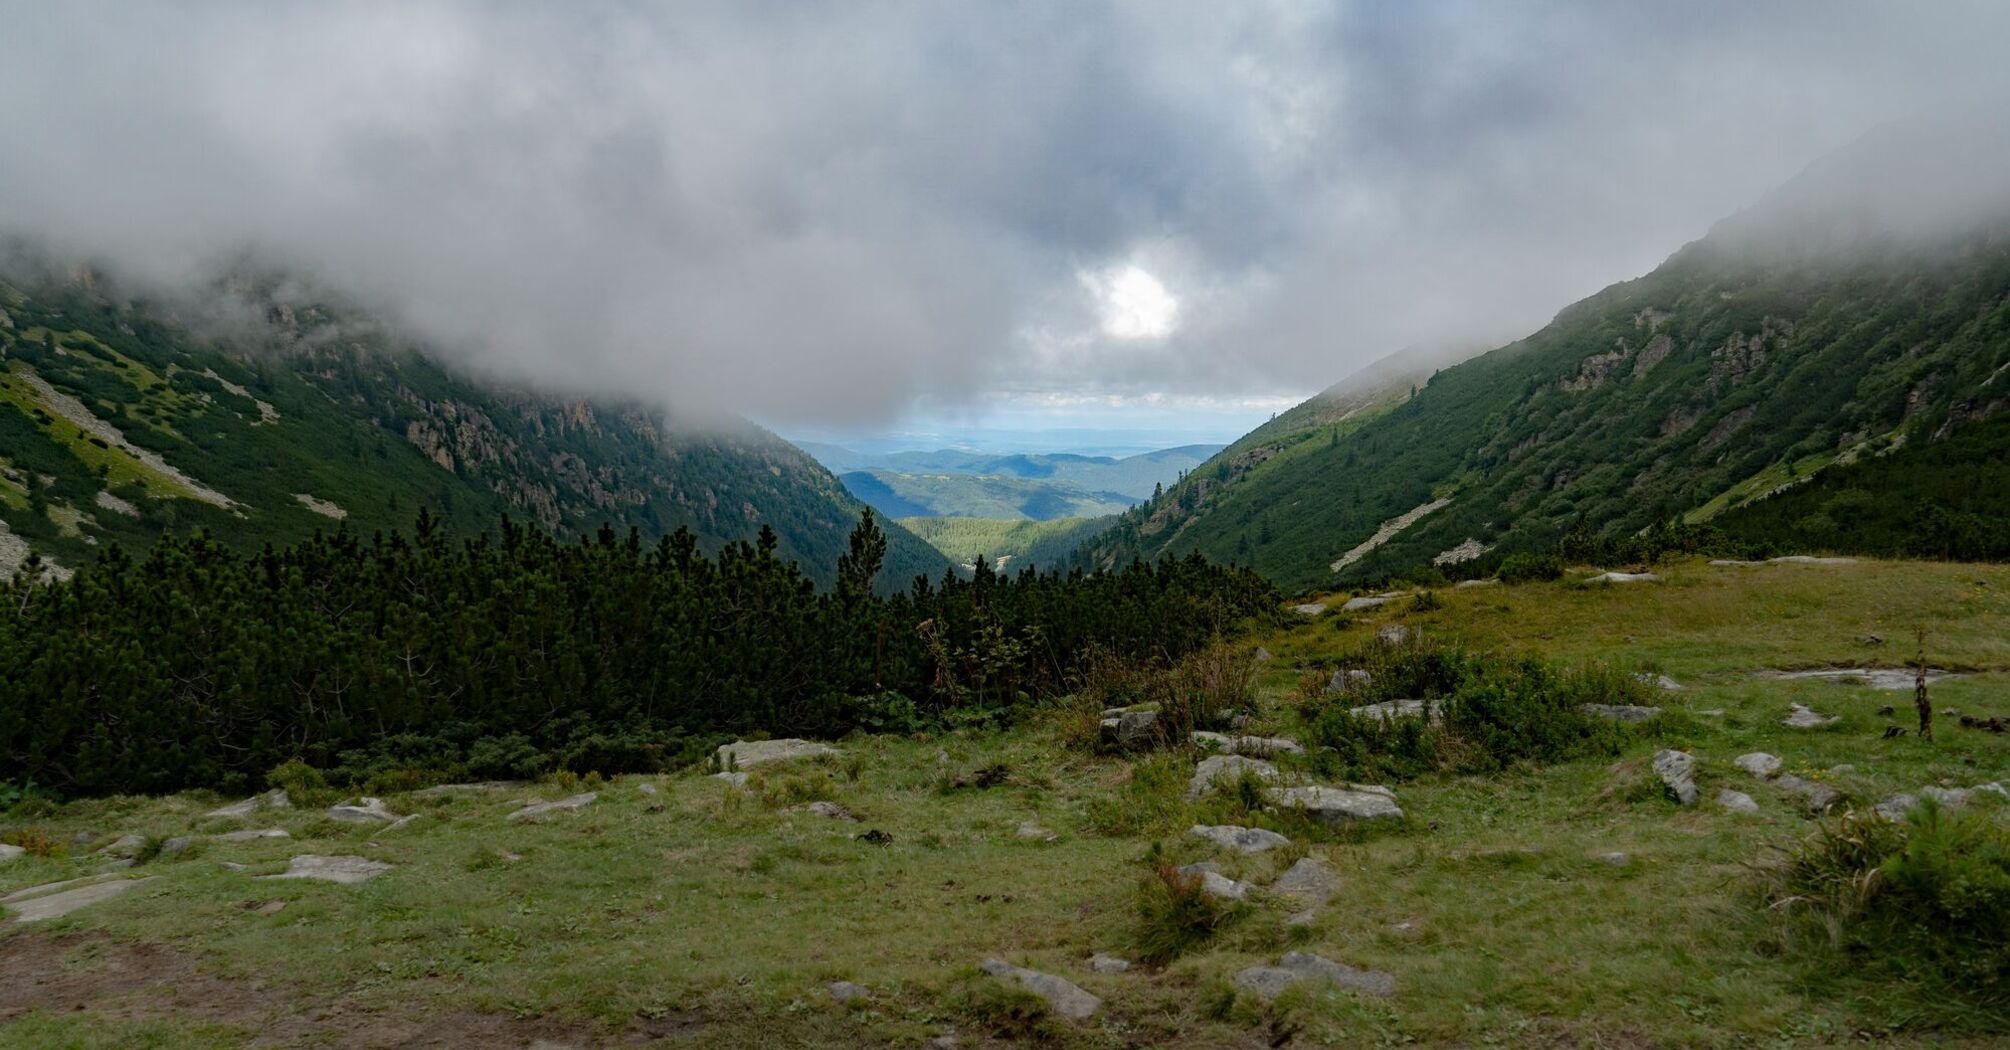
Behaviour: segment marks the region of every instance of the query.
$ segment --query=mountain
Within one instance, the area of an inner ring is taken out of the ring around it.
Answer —
[[[1833,467],[1942,441],[2010,408],[2010,185],[1999,178],[2010,152],[1994,129],[1937,124],[1886,127],[1817,163],[1642,277],[1614,285],[1562,311],[1538,333],[1427,377],[1412,396],[1398,384],[1360,384],[1360,405],[1346,412],[1329,392],[1234,444],[1153,503],[1133,510],[1083,552],[1092,564],[1196,551],[1249,564],[1290,588],[1330,587],[1433,565],[1480,571],[1510,551],[1551,549],[1569,531],[1615,540],[1667,520],[1749,522],[1755,505]],[[1977,495],[1944,486],[1945,515],[1982,517]]]
[[[807,442],[800,446],[840,476],[859,471],[917,474],[954,474],[996,476],[1045,481],[1082,491],[1114,493],[1140,501],[1150,497],[1158,486],[1172,484],[1182,475],[1222,450],[1220,445],[1188,445],[1121,457],[1057,453],[994,454],[951,449],[864,454],[841,446]]]
[[[555,398],[469,378],[444,366],[387,325],[331,295],[302,296],[297,282],[274,276],[234,276],[185,299],[133,295],[89,267],[60,270],[19,251],[0,290],[0,563],[8,572],[30,549],[73,566],[113,541],[138,550],[165,533],[203,529],[240,550],[293,542],[341,523],[357,534],[410,526],[421,507],[463,535],[493,528],[505,513],[568,536],[595,531],[603,522],[650,538],[688,526],[708,551],[772,525],[780,552],[826,582],[864,506],[809,456],[752,423],[689,429],[642,405]],[[880,585],[902,588],[916,574],[940,575],[950,564],[929,546],[895,525]]]
[[[848,490],[876,510],[892,518],[937,517],[1046,520],[1112,515],[1134,506],[1140,500],[1117,492],[1091,492],[1065,483],[1009,476],[954,473],[915,473],[877,470],[846,472],[841,479]]]

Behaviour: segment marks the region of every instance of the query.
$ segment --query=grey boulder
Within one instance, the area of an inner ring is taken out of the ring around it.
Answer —
[[[1281,774],[1271,762],[1239,755],[1215,755],[1202,760],[1190,781],[1187,795],[1189,799],[1198,798],[1214,788],[1220,781],[1234,781],[1246,774],[1265,779],[1277,779]]]
[[[260,877],[266,879],[310,879],[343,884],[355,884],[367,881],[392,869],[392,865],[352,855],[325,856],[317,855],[293,856],[285,873]]]
[[[576,810],[597,801],[597,792],[586,792],[557,800],[530,804],[509,814],[506,819],[510,821],[516,821],[555,812]]]
[[[1290,844],[1290,840],[1282,835],[1266,829],[1229,825],[1214,826],[1197,824],[1190,828],[1189,834],[1203,838],[1223,848],[1246,853],[1258,853]]]
[[[838,754],[837,750],[823,743],[795,738],[785,738],[776,740],[740,741],[720,746],[715,753],[715,760],[721,768],[745,769],[761,765],[804,758]]]
[[[1693,806],[1699,801],[1700,795],[1694,780],[1695,759],[1688,753],[1670,749],[1665,749],[1656,753],[1652,761],[1653,771],[1667,789],[1682,806]]]
[[[990,975],[1015,982],[1044,999],[1055,1013],[1071,1020],[1082,1021],[1093,1015],[1100,1005],[1101,999],[1060,977],[1015,966],[994,958],[980,963],[980,969]]]
[[[1355,785],[1346,788],[1323,786],[1303,786],[1271,789],[1270,799],[1280,806],[1298,809],[1317,822],[1331,826],[1380,821],[1401,821],[1405,815],[1387,788]]]
[[[1384,972],[1359,969],[1309,953],[1292,952],[1285,955],[1277,965],[1252,967],[1237,973],[1234,983],[1266,1000],[1275,999],[1292,985],[1302,981],[1318,981],[1379,997],[1391,996],[1395,989],[1395,977]]]

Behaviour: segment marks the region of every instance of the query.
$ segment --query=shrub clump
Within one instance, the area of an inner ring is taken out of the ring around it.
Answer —
[[[1153,965],[1165,963],[1209,942],[1216,934],[1244,915],[1248,908],[1239,902],[1221,900],[1207,893],[1200,876],[1183,874],[1169,861],[1159,863],[1140,883],[1137,899],[1139,923],[1136,937],[1139,959]]]
[[[1950,811],[1927,799],[1899,822],[1870,813],[1846,813],[1789,849],[1782,863],[1760,870],[1761,901],[1771,922],[1773,946],[1804,964],[1808,982],[1834,991],[1845,985],[1876,986],[1876,994],[1856,997],[1898,1023],[2001,1032],[2010,1029],[2010,831],[1979,810]]]
[[[1348,688],[1315,702],[1306,735],[1329,772],[1359,779],[1405,779],[1433,771],[1488,774],[1519,762],[1551,762],[1617,752],[1627,738],[1627,729],[1584,710],[1586,704],[1645,704],[1645,687],[1626,674],[1597,665],[1566,669],[1532,657],[1476,652],[1434,644],[1377,645],[1347,659],[1346,665],[1369,671],[1367,679],[1348,678]],[[1386,701],[1423,700],[1423,710],[1402,715],[1354,714],[1353,709]]]
[[[1502,562],[1496,574],[1503,583],[1514,584],[1557,580],[1564,574],[1564,563],[1558,555],[1518,552],[1507,556]]]

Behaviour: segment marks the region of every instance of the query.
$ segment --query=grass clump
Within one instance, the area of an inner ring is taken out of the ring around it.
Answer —
[[[1188,763],[1175,754],[1161,754],[1142,759],[1133,765],[1130,778],[1119,785],[1115,793],[1090,800],[1087,813],[1089,825],[1102,834],[1119,837],[1166,833],[1182,829],[1190,811],[1184,796],[1191,771]]]
[[[1619,751],[1628,730],[1584,710],[1585,704],[1641,704],[1647,701],[1644,687],[1630,676],[1603,666],[1560,667],[1539,659],[1419,643],[1403,645],[1376,644],[1344,661],[1347,666],[1366,668],[1370,677],[1312,705],[1306,742],[1319,753],[1327,772],[1361,779],[1410,778],[1429,772],[1493,773],[1519,762],[1554,762]],[[1355,715],[1354,708],[1378,703],[1422,699],[1424,710],[1403,715]]]
[[[1510,584],[1553,581],[1562,577],[1565,567],[1562,558],[1555,554],[1518,552],[1505,557],[1497,571],[1497,576],[1503,583]]]
[[[1247,914],[1246,904],[1219,899],[1206,892],[1201,876],[1184,874],[1169,861],[1162,861],[1141,880],[1136,900],[1139,923],[1136,934],[1136,945],[1141,962],[1159,966],[1208,943],[1221,931]]]
[[[60,858],[69,852],[68,843],[46,828],[38,827],[26,827],[0,834],[0,844],[21,847],[28,855],[45,858]]]
[[[1865,992],[1854,997],[1895,1025],[2000,1032],[2010,1029],[2010,832],[1983,811],[1951,811],[1928,799],[1898,822],[1870,813],[1847,813],[1789,849],[1783,863],[1760,871],[1761,896],[1772,923],[1772,946],[1804,965],[1804,978],[1820,993]]]

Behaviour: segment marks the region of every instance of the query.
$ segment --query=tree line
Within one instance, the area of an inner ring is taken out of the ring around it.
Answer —
[[[423,511],[413,532],[361,538],[342,529],[284,548],[243,555],[205,535],[162,538],[140,560],[113,546],[65,582],[22,573],[0,586],[0,779],[66,795],[256,788],[276,765],[296,759],[358,780],[390,770],[419,768],[475,776],[524,776],[555,768],[617,772],[666,768],[695,758],[721,739],[746,734],[832,736],[854,729],[898,730],[1002,720],[1031,703],[1065,693],[1094,652],[1141,660],[1177,658],[1248,616],[1274,609],[1279,595],[1260,576],[1191,558],[1097,573],[999,575],[981,563],[972,579],[916,577],[908,591],[881,597],[871,585],[886,554],[886,537],[868,512],[852,535],[833,587],[820,590],[800,567],[779,557],[772,529],[707,556],[687,529],[650,544],[607,528],[573,543],[505,519],[496,533],[455,541]]]

